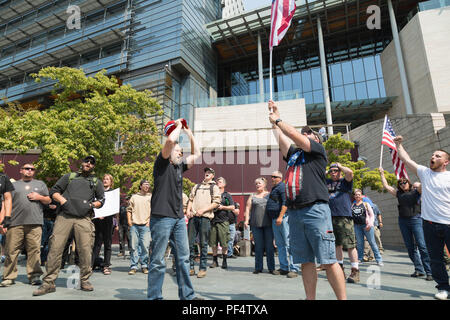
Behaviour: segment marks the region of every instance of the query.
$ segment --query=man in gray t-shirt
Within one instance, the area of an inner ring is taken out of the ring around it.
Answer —
[[[33,164],[26,163],[20,168],[21,180],[17,181],[13,183],[15,189],[12,193],[12,198],[13,208],[10,215],[6,214],[3,228],[7,230],[6,237],[6,251],[7,253],[4,267],[3,280],[0,284],[3,288],[13,285],[18,274],[17,269],[17,265],[18,257],[23,246],[25,246],[27,253],[27,274],[30,284],[35,285],[41,284],[40,277],[43,273],[40,266],[40,248],[42,232],[43,216],[43,204],[49,204],[51,201],[47,187],[42,181],[34,179],[36,169]]]

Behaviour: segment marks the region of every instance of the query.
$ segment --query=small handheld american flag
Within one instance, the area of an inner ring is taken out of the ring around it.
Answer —
[[[409,179],[405,168],[404,164],[398,156],[397,148],[393,140],[396,136],[390,121],[387,115],[385,119],[385,124],[383,129],[382,144],[388,146],[390,152],[397,179],[399,179],[403,177]]]

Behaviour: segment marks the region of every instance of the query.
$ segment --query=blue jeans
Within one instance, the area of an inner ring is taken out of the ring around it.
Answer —
[[[130,238],[131,242],[130,251],[130,263],[131,261],[130,269],[138,269],[138,263],[140,262],[142,268],[148,268],[149,250],[151,238],[150,233],[150,228],[146,226],[136,225],[132,225],[130,228]]]
[[[423,229],[426,243],[430,257],[431,261],[431,267],[433,279],[437,282],[436,288],[439,290],[445,290],[450,291],[449,279],[448,274],[446,270],[443,253],[444,247],[444,243],[450,249],[450,225],[446,225],[437,223],[432,223],[425,220],[423,222]]]
[[[266,227],[251,227],[251,232],[252,230],[255,246],[255,270],[262,271],[263,269],[263,262],[264,250],[266,253],[266,259],[268,270],[271,271],[275,270],[274,248],[273,243],[273,233],[272,226],[268,226]]]
[[[207,268],[208,247],[209,243],[210,225],[210,219],[205,217],[194,217],[189,220],[188,227],[190,255],[190,268],[193,269],[195,262],[195,253],[194,246],[196,239],[197,235],[199,236],[200,252],[200,270],[206,270]]]
[[[281,270],[298,272],[299,270],[298,266],[293,264],[293,259],[290,253],[289,240],[289,231],[288,216],[289,215],[285,214],[282,221],[281,225],[279,226],[276,225],[276,219],[272,219],[272,227],[276,245],[278,249],[278,257]]]
[[[44,222],[42,228],[41,249],[41,255],[40,253],[41,259],[41,263],[47,262],[47,258],[49,249],[49,239],[52,234],[53,231],[54,221],[46,219],[44,219]]]
[[[430,257],[429,256],[425,241],[423,227],[423,222],[420,216],[416,216],[409,218],[399,217],[398,221],[401,233],[410,258],[414,265],[416,272],[423,274],[431,275]]]
[[[181,300],[192,300],[195,296],[194,290],[190,279],[189,270],[189,257],[190,253],[188,244],[188,240],[186,224],[184,218],[179,219],[167,217],[151,217],[150,222],[150,226],[152,238],[152,250],[150,258],[150,265],[148,277],[148,299],[153,300],[157,299],[162,300],[162,288],[166,266],[164,257],[169,240],[170,240],[175,249],[173,252],[175,256],[176,270],[176,275],[178,286],[178,295]]]
[[[358,260],[362,261],[364,254],[364,236],[366,237],[373,252],[376,260],[378,264],[379,263],[382,262],[382,258],[379,250],[375,240],[374,231],[374,227],[372,227],[369,231],[365,231],[366,225],[364,225],[354,224],[354,228],[356,237],[357,244]]]
[[[228,251],[227,256],[230,257],[233,255],[234,249],[234,240],[236,233],[236,224],[231,224],[229,225],[230,235],[230,239],[228,242]]]

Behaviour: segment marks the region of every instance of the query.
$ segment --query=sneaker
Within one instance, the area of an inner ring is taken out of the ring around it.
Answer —
[[[448,298],[448,291],[446,290],[439,290],[437,294],[435,294],[435,298],[439,300],[447,300]]]
[[[197,273],[197,278],[203,278],[205,277],[207,272],[205,271],[207,270],[201,270],[203,269],[199,270],[198,275]]]
[[[274,275],[280,275],[280,272],[277,270],[272,270],[268,272],[271,274]]]
[[[425,279],[427,281],[433,281],[434,280],[432,276],[433,275],[427,275]]]
[[[34,296],[39,296],[54,292],[56,291],[55,285],[43,284],[36,290],[31,294]]]
[[[94,289],[94,288],[90,282],[88,281],[83,281],[85,282],[81,282],[80,289],[83,291],[93,291]]]
[[[381,267],[385,265],[384,264],[381,260],[380,262],[377,262],[377,265]]]
[[[298,273],[293,271],[291,271],[287,273],[287,278],[294,278],[298,276]]]
[[[125,255],[123,254],[125,253],[121,252],[117,254],[118,257],[122,257]]]
[[[0,284],[0,287],[8,287],[15,284],[15,281],[13,280],[5,279],[7,280],[3,280]]]
[[[148,274],[148,268],[144,267],[143,266],[142,271],[144,274]]]
[[[222,265],[221,268],[223,269],[227,269],[228,265],[227,267],[227,262],[225,259],[222,261]]]
[[[421,277],[425,276],[425,274],[417,272],[416,270],[414,273],[409,276],[416,278],[419,277]]]
[[[33,285],[41,285],[42,283],[41,279],[40,281],[40,276],[33,276],[29,281],[30,284]]]
[[[290,272],[289,271],[280,269],[276,270],[281,274],[279,275],[286,275]]]
[[[370,262],[369,257],[364,257],[362,261],[367,262],[369,262],[369,260]]]
[[[195,274],[195,270],[194,269],[190,269],[190,276],[194,276]]]
[[[351,268],[351,273],[349,277],[347,278],[347,282],[350,283],[359,283],[360,281],[360,273],[359,269],[353,268]]]
[[[136,269],[130,269],[130,272],[129,270],[128,275],[135,275],[137,271]]]

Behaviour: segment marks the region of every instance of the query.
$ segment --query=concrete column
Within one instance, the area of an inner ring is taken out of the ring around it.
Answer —
[[[328,83],[327,67],[326,62],[324,46],[322,30],[320,17],[317,17],[318,34],[319,48],[320,54],[321,76],[322,80],[323,92],[325,107],[327,124],[332,125],[331,103],[330,102]],[[328,136],[333,135],[333,127],[329,125],[328,130]]]
[[[259,88],[260,98],[260,102],[264,102],[264,87],[263,70],[262,51],[261,41],[261,37],[259,33],[258,34],[258,64],[259,84]]]
[[[409,90],[407,80],[405,68],[403,59],[401,46],[399,38],[397,25],[395,16],[391,0],[388,0],[388,7],[393,38],[394,44],[397,60],[400,76],[402,91],[405,103],[406,113],[407,115],[413,114],[413,112]]]

